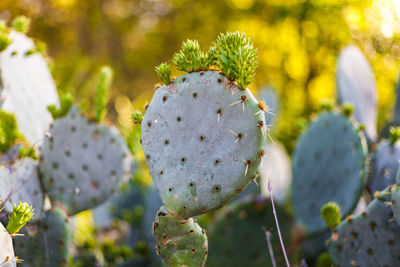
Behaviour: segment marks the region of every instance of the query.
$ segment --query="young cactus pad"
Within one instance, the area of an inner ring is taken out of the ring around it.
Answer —
[[[400,142],[396,142],[392,144],[387,140],[383,140],[378,144],[378,148],[373,154],[371,168],[372,166],[372,171],[368,181],[367,188],[372,194],[378,191],[382,190],[386,187],[395,183],[395,177],[399,166],[400,154]]]
[[[41,148],[41,154],[39,166],[42,175],[43,185],[52,202],[59,202],[64,204],[70,214],[74,214],[86,209],[91,208],[105,201],[117,190],[119,183],[130,175],[131,156],[129,150],[117,129],[101,124],[96,124],[83,117],[74,115],[70,115],[56,120],[50,131],[50,137],[45,139]]]
[[[12,267],[16,266],[16,263],[14,253],[12,238],[1,222],[0,223],[0,266],[3,267]]]
[[[16,161],[11,167],[0,166],[0,197],[4,202],[4,211],[9,212],[13,211],[14,203],[17,204],[20,202],[25,202],[32,206],[35,211],[35,218],[40,217],[44,204],[44,196],[41,187],[37,167],[38,169],[38,163],[34,160],[30,158],[26,158]]]
[[[209,226],[210,230],[208,234],[210,241],[209,255],[207,263],[207,267],[233,266],[240,266],[263,267],[273,266],[268,250],[266,237],[263,231],[263,227],[271,232],[271,243],[274,253],[277,266],[285,266],[285,261],[276,228],[274,216],[271,210],[271,202],[265,198],[258,196],[259,197],[245,198],[231,203],[219,211],[216,216]],[[282,235],[285,245],[295,252],[297,244],[289,244],[290,238],[293,234],[292,229],[294,225],[293,219],[283,207],[275,204],[278,218]]]
[[[347,102],[351,103],[355,106],[354,116],[357,121],[365,125],[366,134],[369,140],[374,141],[377,137],[377,132],[376,128],[377,122],[377,92],[376,85],[371,66],[360,50],[354,46],[347,46],[342,51],[339,57],[336,74],[338,94],[338,103],[343,104]]]
[[[369,204],[365,212],[355,216],[349,217],[338,226],[333,234],[329,244],[329,249],[333,262],[339,266],[344,267],[360,266],[365,267],[388,266],[398,266],[400,255],[400,227],[393,219],[392,208],[387,204],[391,196],[389,188],[379,194],[379,196]]]
[[[338,203],[344,216],[349,214],[356,205],[361,193],[362,185],[365,174],[364,166],[366,155],[366,147],[365,140],[361,134],[353,124],[350,119],[340,113],[334,111],[332,112],[324,112],[318,117],[316,121],[312,122],[308,129],[300,138],[295,149],[292,165],[293,176],[292,191],[292,198],[296,220],[305,227],[306,231],[310,234],[318,232],[323,230],[327,227],[320,216],[320,210],[323,205],[332,201]],[[315,196],[310,199],[310,195]]]
[[[2,96],[0,99],[0,108],[8,112],[15,114],[18,124],[18,128],[28,141],[32,144],[42,139],[44,134],[48,129],[52,119],[51,115],[47,110],[47,105],[58,105],[59,101],[55,84],[48,68],[47,63],[41,54],[37,53],[30,55],[26,55],[27,52],[35,49],[34,42],[21,33],[13,31],[9,35],[12,41],[11,45],[4,51],[0,53],[0,93]]]
[[[205,265],[208,253],[208,243],[206,233],[192,218],[186,219],[180,219],[176,217],[164,207],[161,207],[158,212],[153,227],[153,232],[156,237],[158,251],[167,267],[189,266],[194,267],[200,267]]]
[[[29,267],[56,266],[68,266],[67,263],[70,256],[69,243],[72,235],[68,220],[64,211],[56,208],[52,211],[45,211],[43,218],[22,229],[23,236],[14,237],[14,244],[15,252],[24,262],[23,266]]]
[[[167,209],[185,218],[201,214],[221,207],[245,188],[254,177],[264,152],[266,136],[265,114],[259,111],[258,103],[249,89],[241,90],[223,75],[216,71],[200,71],[179,76],[171,83],[157,89],[146,111],[141,125],[142,131],[142,146],[151,175],[163,202]]]

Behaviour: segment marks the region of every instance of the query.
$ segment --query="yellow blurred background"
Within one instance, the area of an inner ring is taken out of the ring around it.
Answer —
[[[391,118],[400,54],[400,0],[201,0],[9,0],[0,0],[0,19],[8,23],[17,15],[25,15],[33,19],[29,36],[47,43],[53,74],[60,92],[71,91],[82,106],[87,106],[92,103],[97,74],[101,65],[108,64],[114,68],[115,74],[110,101],[108,119],[118,122],[121,127],[130,127],[130,113],[136,109],[143,110],[146,101],[150,101],[157,78],[153,67],[169,60],[185,39],[198,39],[203,49],[208,49],[221,31],[243,31],[254,41],[259,53],[259,64],[255,82],[249,86],[255,92],[271,84],[278,92],[281,99],[280,119],[274,134],[290,152],[301,129],[298,122],[300,118],[308,119],[316,111],[321,100],[326,98],[334,100],[336,95],[335,72],[338,53],[345,45],[354,44],[362,50],[373,67],[379,93],[379,125],[380,129]],[[173,75],[179,75],[175,68]]]

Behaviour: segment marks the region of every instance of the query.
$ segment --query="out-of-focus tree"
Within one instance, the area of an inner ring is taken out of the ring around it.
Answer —
[[[84,105],[93,100],[95,75],[101,65],[109,64],[116,70],[112,96],[114,111],[109,114],[110,118],[117,118],[122,125],[129,126],[129,115],[134,108],[142,108],[152,95],[153,84],[157,82],[154,67],[170,58],[179,49],[182,42],[187,39],[197,39],[206,50],[221,31],[243,31],[252,38],[259,52],[259,64],[255,83],[249,86],[255,90],[269,84],[275,87],[281,96],[281,118],[274,134],[290,152],[300,131],[298,118],[309,118],[316,110],[321,99],[335,97],[335,81],[336,59],[341,48],[348,44],[353,43],[361,48],[373,66],[379,91],[379,127],[390,117],[394,99],[394,90],[397,74],[397,62],[400,56],[399,33],[400,1],[394,0],[223,0],[84,0],[1,0],[0,5],[0,20],[9,21],[21,14],[32,18],[32,28],[29,34],[47,43],[49,54],[55,62],[53,72],[60,91],[71,90]],[[176,70],[172,70],[176,76],[180,73]]]

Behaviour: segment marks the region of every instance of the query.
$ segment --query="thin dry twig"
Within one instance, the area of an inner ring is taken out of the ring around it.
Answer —
[[[264,231],[266,236],[267,242],[268,247],[271,258],[272,263],[273,267],[276,267],[276,263],[274,255],[272,246],[270,238],[271,234],[271,232],[266,230],[266,228],[264,227],[262,227],[263,231]]]

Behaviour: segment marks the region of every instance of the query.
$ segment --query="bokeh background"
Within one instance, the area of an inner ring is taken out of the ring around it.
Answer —
[[[399,36],[400,32],[400,1],[394,0],[185,0],[0,0],[0,19],[8,22],[20,14],[30,17],[33,22],[29,35],[46,43],[54,77],[60,93],[71,91],[81,106],[88,106],[92,103],[97,74],[101,65],[108,64],[114,68],[115,74],[108,116],[108,120],[117,121],[121,127],[130,127],[130,113],[136,109],[142,110],[146,102],[150,101],[157,78],[153,67],[169,59],[186,39],[198,39],[203,49],[207,49],[222,31],[243,31],[253,40],[259,52],[259,64],[255,81],[249,87],[256,92],[268,85],[273,86],[280,95],[281,103],[280,119],[273,135],[284,144],[288,152],[292,151],[294,143],[304,123],[317,110],[321,99],[335,99],[335,75],[337,55],[345,45],[354,44],[362,50],[373,67],[379,92],[379,125],[380,129],[392,115],[400,54]],[[180,75],[175,69],[173,75]]]

